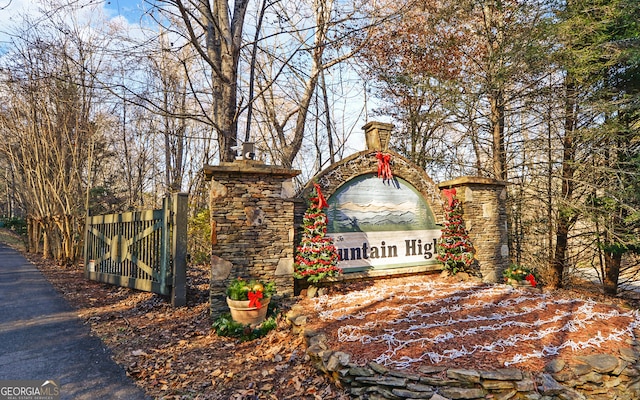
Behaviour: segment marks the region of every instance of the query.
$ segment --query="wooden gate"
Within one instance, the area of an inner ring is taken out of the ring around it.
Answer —
[[[171,296],[173,306],[181,306],[186,304],[186,244],[187,194],[177,193],[163,200],[162,209],[93,216],[88,217],[85,232],[85,274],[88,279]]]

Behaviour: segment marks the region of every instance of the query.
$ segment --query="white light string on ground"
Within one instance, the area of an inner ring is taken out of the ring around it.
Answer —
[[[389,352],[391,356],[395,355],[400,349],[416,344],[421,345],[425,343],[437,344],[446,342],[453,339],[477,334],[489,331],[498,331],[508,327],[531,328],[538,328],[544,325],[557,322],[574,314],[571,310],[557,315],[545,320],[540,320],[530,323],[515,321],[507,321],[500,324],[486,325],[482,325],[461,330],[455,330],[433,336],[422,336],[416,339],[399,339],[399,334],[404,334],[408,331],[416,331],[416,327],[413,326],[405,330],[397,331],[389,329],[384,330],[386,333],[376,336],[353,333],[350,335],[343,334],[338,336],[339,341],[359,341],[364,344],[368,344],[374,342],[386,342],[389,348]],[[566,330],[571,331],[575,331],[574,326],[587,323],[588,318],[580,319],[576,317],[565,324]],[[591,311],[592,307],[589,305],[583,305],[576,313],[596,315]],[[448,326],[448,323],[431,323],[427,328],[429,329]],[[608,313],[600,317],[609,317],[607,318],[620,315],[614,310],[614,314]],[[477,345],[474,347],[489,349],[493,349],[497,346],[483,346]],[[356,332],[359,327],[349,326],[343,328],[356,328]],[[420,332],[413,332],[416,336]],[[395,344],[395,348],[391,346]]]
[[[626,336],[634,337],[634,329],[640,326],[640,316],[638,312],[621,313],[616,310],[602,313],[593,311],[596,302],[573,299],[550,299],[546,294],[524,292],[505,285],[490,285],[474,283],[463,283],[456,285],[432,282],[419,282],[392,286],[372,287],[342,296],[337,295],[320,297],[316,304],[316,309],[323,320],[343,321],[350,319],[361,319],[389,312],[395,317],[386,321],[378,319],[359,325],[348,325],[338,328],[338,341],[359,341],[364,344],[375,343],[385,344],[388,349],[373,360],[384,365],[405,368],[415,363],[427,361],[437,363],[447,359],[451,360],[479,352],[500,353],[523,342],[540,340],[563,331],[574,332],[595,322],[617,317],[629,318],[631,321],[625,330],[615,329],[605,337],[599,332],[597,336],[584,341],[567,340],[559,345],[545,345],[542,349],[524,354],[516,354],[511,360],[504,362],[505,366],[521,363],[531,359],[554,355],[567,348],[574,350],[600,346],[606,341],[620,341]],[[440,352],[426,351],[416,358],[405,356],[396,359],[398,352],[411,346],[445,343],[450,340],[510,328],[533,329],[530,333],[513,335],[487,343],[453,349],[447,349]],[[542,311],[553,305],[557,306],[581,304],[576,310],[558,311],[553,317],[529,323],[512,320],[531,312]],[[511,310],[483,315],[470,315],[442,320],[432,318],[447,314],[471,312],[475,309],[492,309],[507,308]],[[380,306],[391,298],[408,302],[397,307]],[[429,336],[428,329],[448,328],[447,332]],[[480,323],[480,325],[468,328],[452,329],[456,324]],[[506,297],[498,301],[477,300],[485,296]],[[544,327],[544,325],[557,323],[572,317],[560,327]],[[393,325],[409,324],[408,328],[395,330]],[[367,334],[375,329],[384,331],[378,335]],[[482,322],[503,321],[496,324],[482,325]],[[432,311],[423,311],[428,308],[435,308],[440,305],[439,309]],[[418,290],[420,295],[407,294]],[[526,302],[534,302],[534,306],[527,306]]]
[[[492,286],[477,284],[467,284],[460,290],[451,291],[451,285],[441,285],[431,284],[419,287],[415,284],[408,284],[383,288],[370,288],[364,291],[350,293],[345,304],[342,297],[325,295],[318,298],[315,308],[320,318],[326,320],[362,319],[371,314],[381,314],[390,311],[400,311],[406,308],[414,310],[418,307],[424,307],[433,306],[439,302],[460,304],[458,303],[475,298],[494,295],[499,296],[513,294],[514,290],[511,286]],[[370,306],[382,303],[392,298],[408,302],[404,306],[393,308],[379,306],[368,312],[360,310]],[[511,304],[528,300],[536,300],[547,297],[543,293],[538,295],[520,300],[515,300],[511,298],[505,299],[498,303],[505,302]],[[411,296],[404,294],[415,287],[427,293],[420,296]],[[476,306],[494,305],[496,303],[484,303]],[[460,307],[476,307],[471,304]],[[424,299],[436,297],[430,301]]]
[[[598,320],[607,320],[613,317],[634,317],[634,320],[625,331],[614,330],[608,337],[597,337],[581,342],[573,342],[569,340],[558,346],[548,346],[547,351],[551,353],[566,347],[579,348],[596,347],[608,340],[621,340],[621,337],[627,334],[633,337],[633,329],[640,324],[640,316],[636,313],[619,314],[615,309],[608,313],[594,313],[588,308],[581,307],[581,311],[587,313],[584,318],[575,317],[559,328],[550,327],[542,330],[536,330],[526,334],[515,334],[503,339],[499,339],[489,344],[475,345],[468,351],[464,345],[459,349],[448,349],[440,353],[431,351],[423,352],[419,357],[413,358],[403,355],[398,361],[393,358],[400,349],[424,342],[441,343],[451,339],[477,333],[469,331],[461,331],[438,335],[433,338],[423,338],[407,340],[398,340],[394,332],[388,332],[371,340],[365,339],[369,344],[373,341],[382,341],[388,344],[388,350],[373,361],[389,366],[394,366],[398,368],[405,368],[416,362],[421,362],[428,358],[433,363],[437,363],[447,359],[451,360],[461,357],[471,355],[478,351],[493,353],[503,352],[505,347],[516,347],[520,342],[540,340],[550,335],[566,331],[575,331],[577,327],[589,325]],[[481,327],[482,331],[498,331],[507,326],[530,327],[539,327],[548,323],[557,322],[558,318],[554,317],[547,320],[530,323],[503,324]],[[537,352],[522,355],[516,354],[511,361],[505,362],[505,366],[516,364],[532,358],[545,356]]]
[[[418,289],[431,295],[437,292],[445,290],[459,292],[472,288],[476,288],[484,286],[483,284],[468,282],[463,282],[455,286],[447,285],[440,283],[426,281],[428,282],[412,282],[386,286],[382,288],[376,286],[367,288],[363,290],[351,292],[344,296],[336,295],[324,295],[317,298],[316,307],[320,309],[333,306],[331,304],[341,303],[346,295],[350,301],[363,305],[370,304],[387,299],[396,294],[405,294],[413,290]]]
[[[442,321],[423,322],[417,325],[412,325],[408,328],[398,331],[387,329],[395,335],[400,334],[404,334],[413,335],[415,331],[472,322],[476,322],[495,321],[527,315],[531,312],[545,310],[549,305],[556,304],[567,304],[579,302],[576,300],[565,300],[563,301],[549,301],[541,302],[533,307],[525,307],[522,312],[509,311],[502,313],[494,313],[489,316],[479,315],[470,315],[463,318],[456,319],[450,318],[446,320]],[[370,330],[381,323],[376,322],[362,325],[346,325],[338,329],[338,339],[341,341],[356,341],[358,337],[365,338],[366,336],[358,336],[356,332]],[[404,323],[413,323],[417,318],[424,319],[442,313],[442,309],[435,312],[429,313],[422,313],[418,312],[412,313],[411,318],[403,318],[386,321],[382,322],[389,325]],[[500,325],[504,327],[512,326],[525,327],[531,327],[532,324],[521,323],[516,321],[508,321]],[[555,321],[570,316],[573,312],[566,312],[555,316],[550,320]],[[466,329],[470,333],[477,331],[482,331],[488,328],[481,327]],[[461,306],[460,310],[464,309],[468,310],[471,308],[462,308]],[[483,302],[483,306],[490,303]],[[541,320],[536,322],[542,324]],[[500,330],[498,329],[489,329],[492,330]]]
[[[547,356],[559,354],[560,350],[569,347],[574,351],[581,349],[599,347],[604,343],[608,341],[622,341],[624,337],[628,337],[635,338],[634,330],[640,326],[640,318],[636,313],[635,320],[631,322],[625,330],[614,329],[614,331],[604,338],[599,330],[598,335],[585,341],[576,342],[572,340],[568,340],[558,346],[543,346],[543,350],[539,351],[535,351],[527,354],[516,354],[511,360],[504,363],[505,366],[513,365],[527,361],[534,358],[542,358]]]

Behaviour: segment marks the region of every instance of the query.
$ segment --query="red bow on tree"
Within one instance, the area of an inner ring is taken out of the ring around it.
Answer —
[[[384,181],[385,180],[389,180],[393,179],[393,177],[390,166],[391,155],[385,153],[379,152],[375,155],[378,160],[378,178],[382,177]]]
[[[456,194],[456,189],[454,188],[450,189],[444,189],[442,192],[443,194],[448,200],[449,207],[452,207],[454,199],[453,198]]]
[[[263,294],[262,291],[249,291],[248,294],[249,303],[249,307],[261,308],[262,306],[261,302],[259,300],[263,298]]]
[[[314,186],[316,190],[317,194],[317,202],[318,200],[317,208],[320,209],[327,207],[328,207],[328,204],[326,200],[321,191],[321,187],[316,183],[314,183]]]

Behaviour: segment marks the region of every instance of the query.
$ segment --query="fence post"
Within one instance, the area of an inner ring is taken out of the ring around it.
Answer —
[[[173,267],[172,275],[173,279],[172,285],[171,302],[173,307],[178,307],[186,305],[186,269],[187,247],[187,225],[188,203],[188,193],[173,193],[171,202],[172,214],[172,247],[171,251],[173,259],[172,263]]]
[[[83,247],[84,267],[84,275],[86,279],[90,279],[89,272],[89,231],[91,224],[90,216],[88,210],[85,216],[84,239]]]
[[[169,252],[171,251],[171,213],[171,200],[168,196],[163,198],[162,207],[162,239],[160,243],[160,266],[158,279],[159,285],[163,292],[170,284],[167,278],[169,278],[171,261],[171,256]]]

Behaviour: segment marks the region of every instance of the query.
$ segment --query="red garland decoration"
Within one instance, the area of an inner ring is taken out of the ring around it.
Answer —
[[[454,188],[450,189],[444,189],[442,192],[443,194],[448,200],[449,207],[452,207],[453,205],[454,200],[454,196],[456,196],[456,189]]]
[[[318,203],[316,207],[316,208],[321,209],[322,209],[329,206],[327,202],[321,191],[321,187],[316,183],[313,183],[317,193],[317,199]]]
[[[394,178],[392,174],[390,164],[391,156],[392,155],[380,152],[377,152],[376,157],[378,160],[378,178],[383,178],[383,180],[390,180]]]
[[[262,306],[261,302],[259,300],[263,298],[263,294],[262,291],[249,291],[248,294],[249,303],[249,307],[261,308]]]

